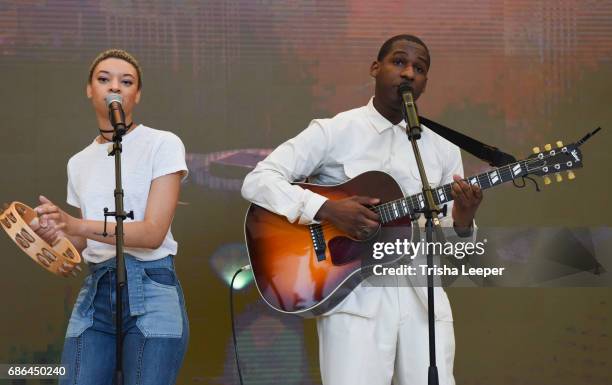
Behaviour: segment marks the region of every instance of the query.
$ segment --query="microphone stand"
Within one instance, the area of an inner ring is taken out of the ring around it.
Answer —
[[[109,216],[114,217],[116,222],[115,234],[116,240],[116,311],[115,315],[116,333],[116,358],[115,385],[123,385],[123,376],[122,353],[123,342],[122,333],[122,322],[123,314],[122,291],[126,284],[126,272],[124,256],[124,242],[123,221],[127,218],[134,219],[134,214],[132,210],[127,214],[124,210],[124,194],[122,186],[121,169],[122,139],[123,135],[127,132],[126,125],[122,122],[115,122],[112,118],[111,120],[114,130],[112,141],[113,141],[112,149],[107,156],[114,156],[115,162],[115,182],[116,186],[114,191],[115,205],[115,212],[109,212],[108,208],[104,208],[104,214],[105,220],[103,236],[107,236],[106,227],[106,221]]]
[[[424,199],[424,207],[414,212],[423,213],[426,219],[426,243],[433,243],[434,225],[435,221],[436,232],[439,237],[442,233],[439,223],[438,216],[440,214],[446,215],[447,209],[445,204],[441,209],[435,202],[431,188],[428,181],[420,152],[417,143],[421,136],[421,129],[411,91],[405,92],[400,87],[400,95],[403,100],[403,111],[405,120],[407,123],[407,135],[412,145],[413,152],[416,160],[422,184],[422,188]],[[434,288],[433,275],[429,272],[433,271],[433,252],[431,248],[427,247],[427,265],[428,269],[427,280],[428,316],[429,340],[429,353],[430,365],[428,371],[428,385],[439,385],[438,371],[436,363],[435,344],[435,327]]]

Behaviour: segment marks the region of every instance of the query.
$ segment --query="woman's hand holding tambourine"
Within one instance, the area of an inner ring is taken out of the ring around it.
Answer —
[[[67,277],[71,275],[76,276],[77,271],[81,271],[80,265],[81,257],[78,251],[66,236],[78,224],[78,220],[64,212],[47,199],[40,196],[41,205],[33,209],[21,202],[13,202],[0,213],[0,225],[20,248],[37,263],[52,273]]]
[[[55,243],[57,239],[66,237],[66,234],[73,234],[77,231],[75,230],[77,219],[62,210],[47,198],[41,195],[39,198],[41,204],[33,209],[38,214],[38,220],[30,224],[35,232],[45,240],[51,244]]]

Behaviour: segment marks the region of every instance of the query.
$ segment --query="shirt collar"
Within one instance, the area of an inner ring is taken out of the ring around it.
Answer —
[[[368,120],[372,124],[379,134],[388,129],[394,127],[392,123],[377,111],[373,104],[374,97],[371,97],[366,107]],[[406,122],[403,120],[396,125],[400,127],[405,131],[406,127]]]

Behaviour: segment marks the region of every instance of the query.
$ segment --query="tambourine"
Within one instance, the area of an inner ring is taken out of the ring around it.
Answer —
[[[67,277],[71,275],[76,277],[77,271],[81,271],[79,264],[81,261],[81,256],[71,242],[65,238],[60,238],[52,247],[31,229],[30,223],[38,219],[37,213],[30,207],[22,203],[15,201],[6,208],[0,215],[0,223],[2,227],[13,241],[33,260],[47,270],[57,275]]]

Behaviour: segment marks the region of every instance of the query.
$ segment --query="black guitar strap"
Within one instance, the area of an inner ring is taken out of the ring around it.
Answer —
[[[454,130],[438,123],[423,117],[419,116],[420,122],[439,135],[448,140],[469,153],[495,167],[500,167],[508,164],[518,162],[515,157],[500,150],[496,147],[490,146]]]

